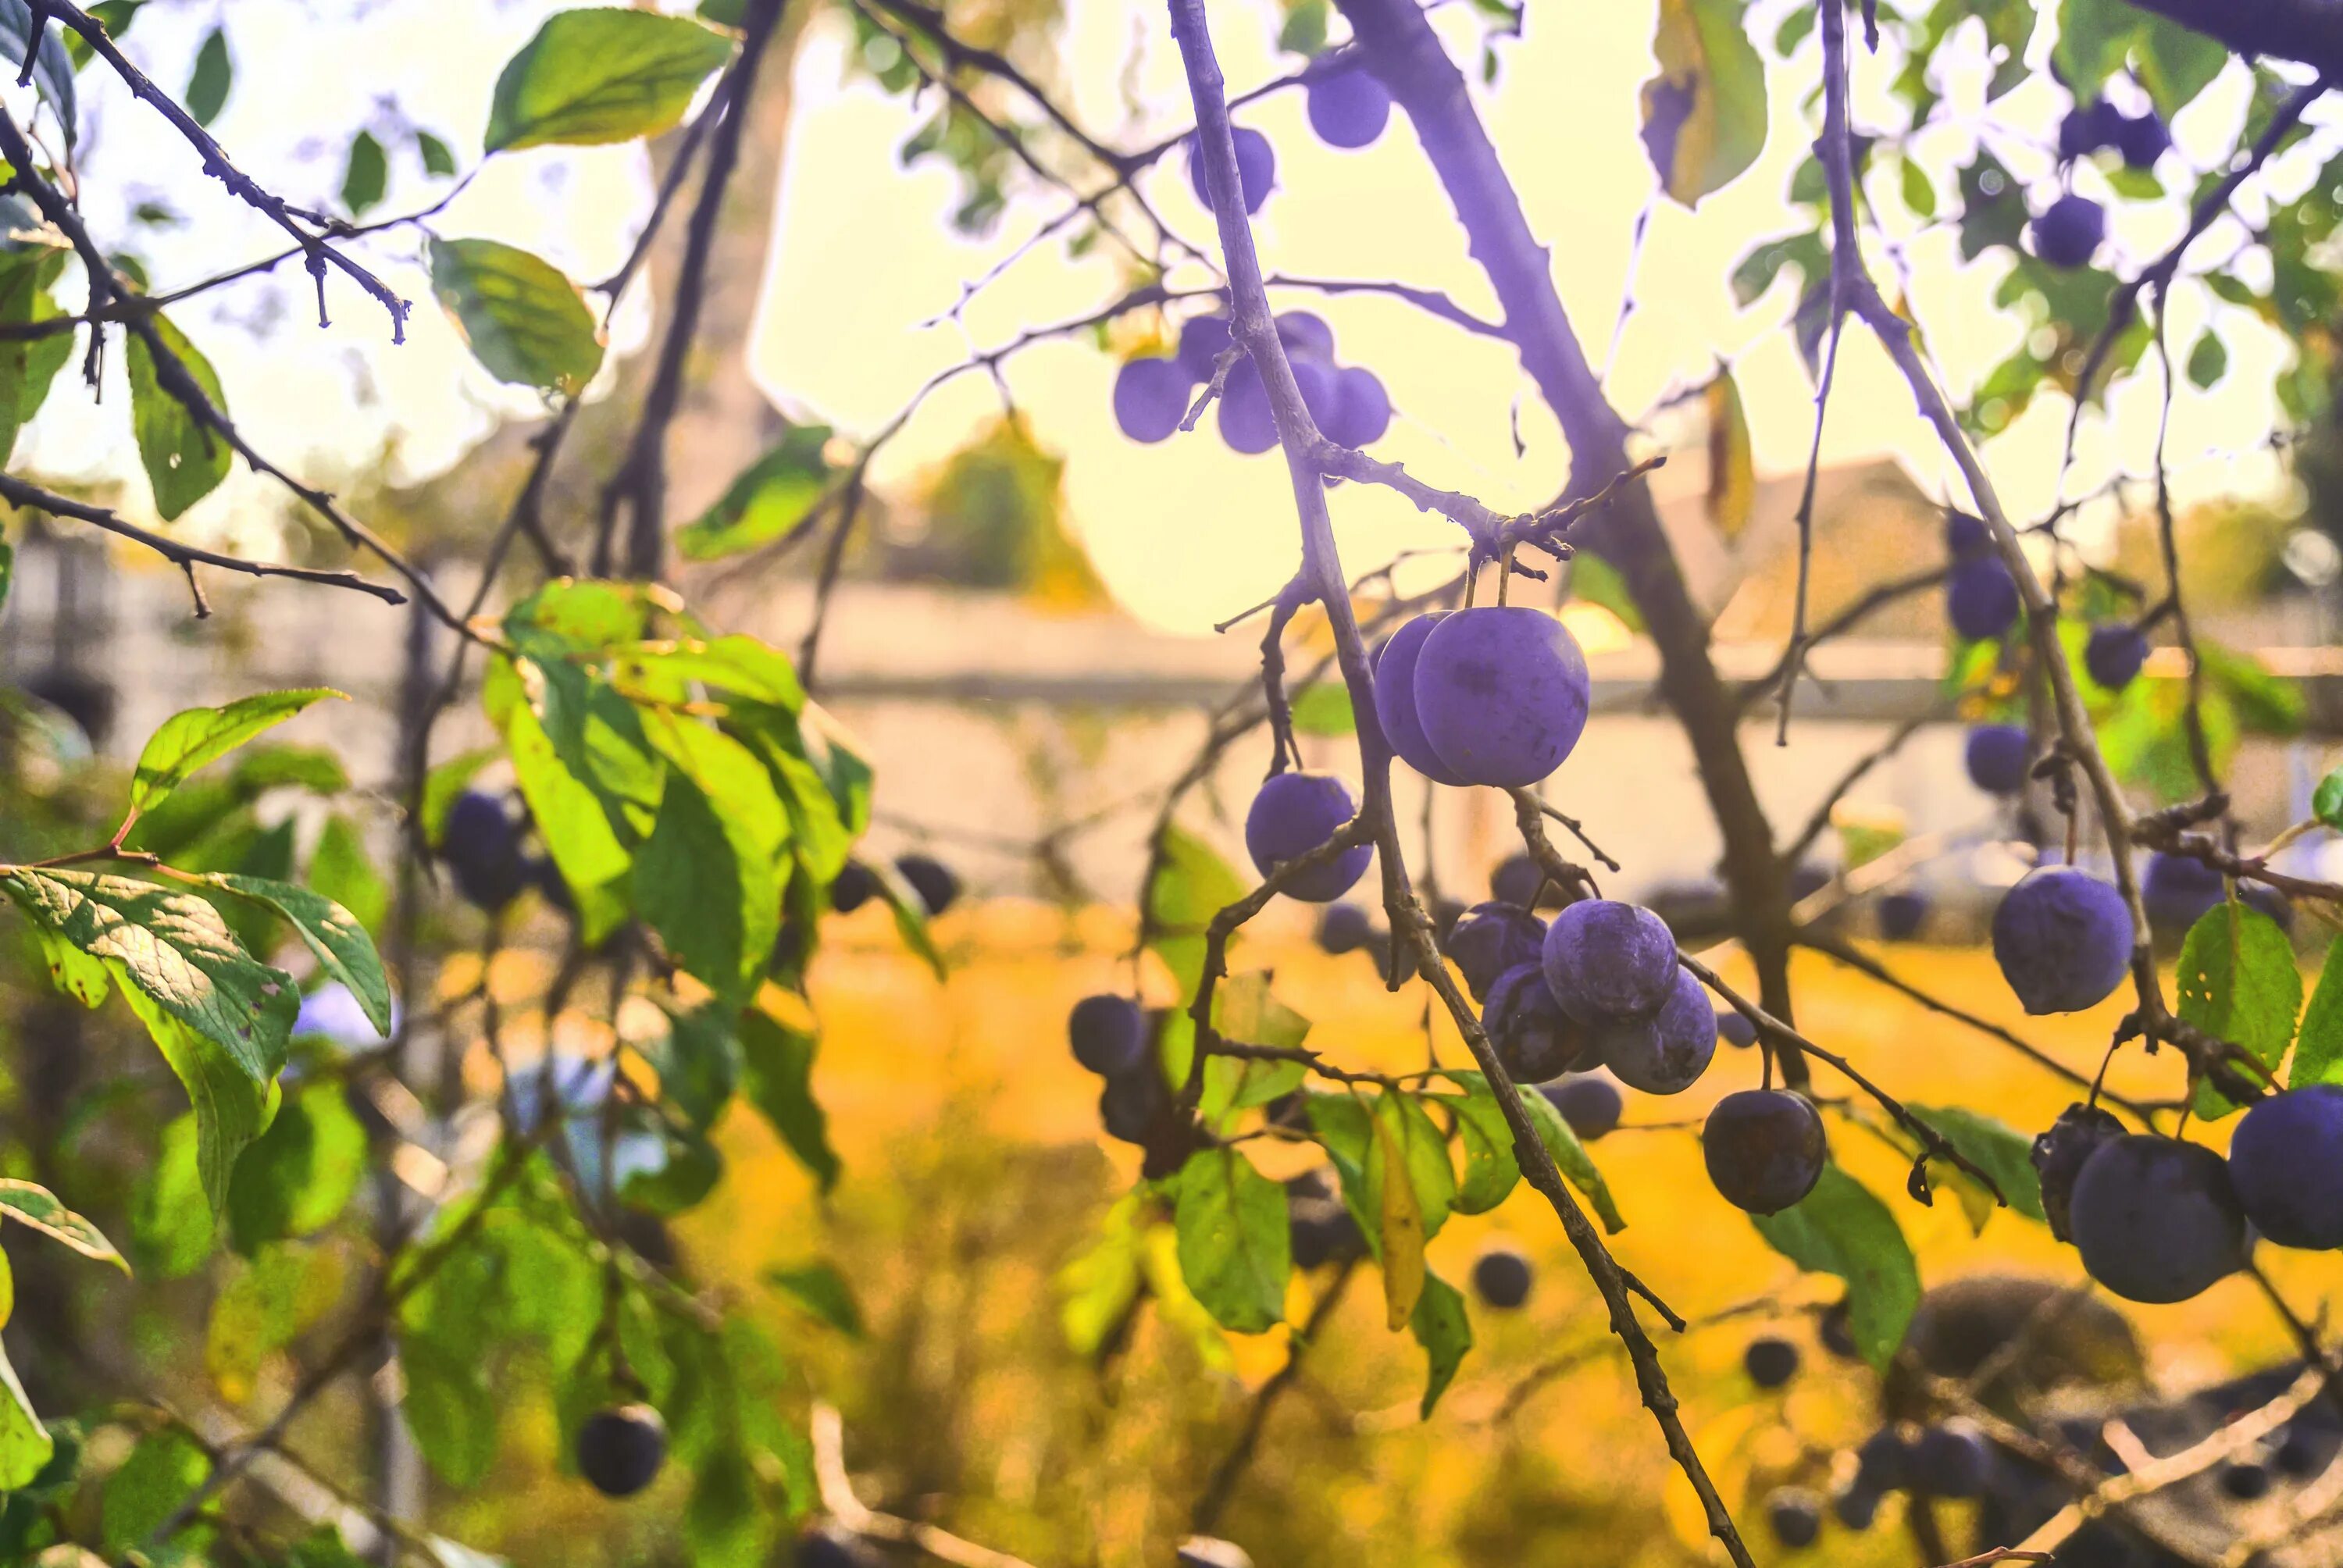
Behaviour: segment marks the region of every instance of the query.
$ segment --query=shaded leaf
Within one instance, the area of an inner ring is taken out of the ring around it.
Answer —
[[[772,447],[742,471],[707,511],[675,534],[678,551],[688,559],[714,559],[738,554],[778,539],[805,521],[830,487],[830,468],[822,454],[832,433],[828,426],[808,425],[789,427]]]
[[[2226,899],[2197,920],[2185,938],[2177,968],[2177,1013],[2184,1021],[2243,1049],[2274,1071],[2291,1043],[2302,999],[2302,981],[2288,936],[2271,919],[2233,899]],[[2239,1108],[2208,1081],[2197,1084],[2193,1110],[2199,1118],[2215,1121]]]
[[[1850,1327],[1858,1352],[1875,1369],[1884,1372],[1900,1345],[1921,1295],[1916,1263],[1893,1213],[1872,1193],[1834,1163],[1825,1166],[1814,1190],[1796,1205],[1771,1216],[1751,1216],[1764,1240],[1803,1270],[1835,1274],[1846,1282]]]
[[[796,1303],[817,1319],[853,1339],[864,1338],[863,1320],[850,1286],[834,1267],[820,1262],[800,1267],[769,1269],[763,1276],[766,1282],[788,1295]]]
[[[818,1042],[813,1034],[788,1026],[758,1008],[739,1014],[739,1039],[742,1058],[741,1091],[827,1192],[840,1175],[840,1161],[828,1139],[826,1116],[811,1091],[810,1073]]]
[[[2288,1086],[2298,1088],[2317,1083],[2343,1082],[2343,937],[2338,937],[2328,947],[2317,985],[2303,1012],[2293,1059],[2289,1066]]]
[[[230,1184],[226,1213],[230,1243],[240,1252],[251,1254],[266,1243],[309,1235],[333,1223],[354,1197],[367,1169],[366,1131],[347,1105],[338,1083],[316,1083],[285,1098],[266,1130],[237,1160]]]
[[[1236,1332],[1260,1333],[1282,1320],[1286,1285],[1291,1270],[1289,1221],[1283,1187],[1260,1174],[1240,1151],[1223,1146],[1199,1151],[1191,1157],[1176,1179],[1175,1231],[1182,1272],[1192,1292],[1218,1322]]]
[[[1728,542],[1738,540],[1750,520],[1755,498],[1755,480],[1750,435],[1738,388],[1729,370],[1720,370],[1705,390],[1709,467],[1705,505],[1709,521]]]
[[[354,136],[349,146],[340,196],[344,208],[355,216],[361,216],[382,200],[387,186],[387,159],[383,145],[370,132],[362,129]]]
[[[605,348],[598,326],[578,287],[558,270],[528,251],[487,239],[443,240],[433,236],[428,246],[434,295],[457,323],[476,359],[498,380],[568,396],[578,394],[600,367]]]
[[[1436,1275],[1427,1274],[1409,1322],[1412,1332],[1427,1355],[1427,1381],[1419,1409],[1421,1418],[1428,1419],[1473,1342],[1470,1321],[1462,1294]]]
[[[271,908],[291,924],[328,976],[348,988],[379,1033],[387,1037],[392,1032],[392,998],[388,978],[373,940],[351,911],[319,893],[282,880],[229,873],[216,873],[206,879],[206,883]]]
[[[131,333],[127,339],[127,367],[134,432],[143,465],[150,481],[156,511],[166,521],[176,519],[218,486],[229,472],[233,454],[225,437],[163,386],[156,363],[144,335]],[[149,318],[154,333],[171,357],[177,360],[214,408],[225,415],[227,404],[210,363],[166,317],[156,311]]]
[[[224,29],[215,25],[200,45],[183,101],[185,107],[199,125],[208,126],[222,110],[233,83],[233,66]]]

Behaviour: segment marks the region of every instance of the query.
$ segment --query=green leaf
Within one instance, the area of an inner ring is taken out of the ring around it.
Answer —
[[[85,1219],[67,1209],[51,1191],[32,1182],[13,1179],[0,1179],[0,1217],[15,1221],[57,1241],[84,1256],[98,1261],[110,1262],[129,1273],[129,1265],[99,1230]]]
[[[233,454],[226,439],[164,387],[155,358],[143,335],[133,333],[127,338],[127,365],[134,432],[158,514],[166,521],[176,519],[216,487],[229,472]],[[156,311],[149,319],[158,340],[184,368],[215,409],[225,415],[227,404],[211,365],[166,317]]]
[[[1438,1276],[1427,1273],[1409,1322],[1413,1334],[1427,1353],[1427,1382],[1420,1405],[1420,1418],[1428,1419],[1473,1342],[1471,1326],[1463,1295]]]
[[[1449,1075],[1468,1091],[1463,1096],[1436,1096],[1456,1111],[1458,1138],[1464,1155],[1464,1173],[1453,1204],[1458,1213],[1475,1214],[1493,1209],[1509,1196],[1521,1178],[1513,1151],[1512,1131],[1484,1078],[1477,1073],[1456,1072]]]
[[[635,908],[681,967],[735,1004],[746,1000],[759,982],[779,931],[779,880],[771,858],[754,828],[729,812],[692,779],[677,771],[667,781],[652,831],[635,857],[630,887]]]
[[[72,332],[60,332],[45,337],[12,339],[0,343],[0,463],[6,459],[23,426],[33,418],[45,401],[57,372],[71,356],[75,338]],[[0,322],[14,327],[55,318],[63,312],[48,288],[61,264],[55,253],[28,254],[7,261],[0,276]]]
[[[1907,157],[1901,161],[1901,196],[1906,207],[1916,216],[1926,221],[1936,216],[1937,200],[1934,187],[1925,168],[1915,160]]]
[[[2288,936],[2272,920],[2232,899],[2226,899],[2197,920],[2184,940],[2177,969],[2177,1014],[2186,1022],[2238,1046],[2275,1071],[2292,1040],[2302,999],[2302,981]],[[2197,1084],[2192,1110],[2201,1120],[2217,1120],[2239,1108],[2207,1080]]]
[[[1568,585],[1570,598],[1599,606],[1614,614],[1630,632],[1641,634],[1645,628],[1642,614],[1617,568],[1609,561],[1589,550],[1582,550],[1572,558]]]
[[[279,1244],[260,1248],[256,1256],[230,1273],[214,1297],[206,1333],[205,1368],[224,1397],[238,1406],[250,1402],[266,1358],[287,1346],[338,1303],[344,1283],[343,1255],[336,1247]]]
[[[2312,800],[2312,811],[2321,825],[2343,831],[2343,768],[2338,768],[2324,777],[2315,790]]]
[[[436,177],[452,177],[457,172],[457,161],[451,149],[444,139],[429,132],[417,129],[413,135],[418,155],[427,175]]]
[[[269,691],[246,697],[222,707],[185,709],[165,721],[147,740],[136,765],[130,799],[133,812],[146,811],[200,769],[324,698],[347,699],[345,693],[324,688]]]
[[[316,891],[283,881],[230,873],[216,873],[205,879],[206,883],[272,909],[292,925],[326,973],[348,988],[377,1030],[387,1038],[392,1031],[392,996],[388,979],[371,937],[348,910]]]
[[[360,216],[381,201],[387,190],[387,161],[383,145],[368,131],[361,129],[350,142],[340,195],[343,206],[354,216]]]
[[[2309,1084],[2343,1082],[2343,936],[2329,943],[2317,985],[2304,1010],[2288,1081],[2289,1087],[2299,1088]]]
[[[400,1411],[421,1454],[450,1486],[467,1490],[480,1482],[495,1454],[498,1406],[477,1352],[457,1349],[434,1339],[409,1335],[401,1342],[400,1367],[406,1386]]]
[[[389,890],[367,856],[363,836],[357,825],[347,815],[337,813],[327,818],[312,849],[307,877],[316,892],[348,910],[360,927],[369,930],[379,928],[388,913]]]
[[[870,867],[890,910],[900,939],[923,961],[939,982],[946,977],[946,963],[931,935],[923,902],[891,864],[880,863]]]
[[[2231,57],[2227,47],[2216,39],[2161,16],[2145,16],[2133,47],[2140,78],[2157,111],[2167,122],[2217,77]]]
[[[142,1268],[168,1279],[185,1278],[197,1270],[210,1254],[215,1236],[213,1212],[204,1190],[198,1152],[200,1134],[196,1117],[190,1112],[172,1120],[163,1130],[151,1168],[143,1175],[132,1215],[132,1241]]]
[[[1688,207],[1729,183],[1754,164],[1765,141],[1767,111],[1764,65],[1747,34],[1742,0],[1660,0],[1654,53],[1661,71],[1642,88],[1643,139],[1666,195]]]
[[[1425,1221],[1412,1181],[1391,1179],[1393,1165],[1404,1166],[1408,1146],[1403,1134],[1380,1114],[1373,1120],[1370,1166],[1380,1158],[1383,1178],[1374,1185],[1378,1201],[1374,1230],[1379,1241],[1377,1254],[1383,1268],[1388,1325],[1394,1330],[1408,1322],[1421,1297],[1427,1274],[1424,1257]]]
[[[658,135],[678,125],[703,81],[731,57],[733,40],[692,20],[631,9],[581,8],[556,13],[506,65],[496,85],[484,145],[488,153],[548,144],[597,145]]]
[[[1291,1272],[1290,1226],[1283,1187],[1261,1175],[1240,1151],[1223,1146],[1202,1150],[1191,1156],[1176,1180],[1175,1227],[1182,1273],[1192,1293],[1219,1323],[1233,1332],[1259,1334],[1282,1320],[1286,1284]]]
[[[799,1267],[769,1269],[763,1276],[765,1282],[788,1295],[796,1304],[820,1321],[857,1341],[865,1337],[864,1322],[851,1289],[835,1267],[823,1261]]]
[[[826,1115],[811,1092],[810,1074],[818,1042],[814,1035],[790,1027],[760,1010],[749,1008],[739,1014],[739,1037],[742,1058],[741,1091],[827,1193],[840,1176],[840,1161],[827,1137]]]
[[[266,1131],[238,1158],[231,1181],[226,1213],[230,1241],[236,1251],[250,1254],[267,1242],[316,1233],[337,1219],[357,1191],[367,1166],[367,1138],[337,1083],[311,1085],[285,1099]]]
[[[188,1091],[197,1118],[199,1161],[205,1190],[216,1211],[225,1203],[234,1158],[261,1131],[299,1000],[290,977],[254,960],[236,944],[216,909],[199,896],[127,879],[72,869],[18,867],[0,875],[0,887],[42,930],[102,962]]]
[[[210,1474],[212,1464],[201,1447],[176,1427],[163,1427],[144,1437],[105,1483],[100,1512],[100,1532],[109,1558],[144,1545]]]
[[[33,1409],[4,1348],[0,1348],[0,1495],[22,1488],[33,1482],[50,1461],[55,1452],[55,1442]]]
[[[2227,367],[2227,351],[2218,334],[2209,326],[2202,330],[2191,349],[2186,363],[2186,373],[2190,382],[2201,390],[2210,388],[2221,380]]]
[[[1920,1295],[1916,1263],[1893,1213],[1875,1196],[1834,1163],[1825,1166],[1814,1190],[1796,1205],[1771,1216],[1751,1216],[1763,1239],[1802,1270],[1835,1274],[1846,1282],[1851,1330],[1858,1352],[1874,1368],[1884,1372],[1901,1344]]]
[[[1291,717],[1296,734],[1335,739],[1355,734],[1356,721],[1347,688],[1339,680],[1327,680],[1307,687],[1293,698]]]
[[[459,327],[476,359],[498,380],[574,397],[600,367],[605,349],[599,328],[578,287],[558,270],[528,251],[487,239],[443,240],[434,236],[427,246],[434,294]]]
[[[2035,1221],[2045,1220],[2038,1177],[2031,1160],[2031,1137],[1996,1119],[1962,1106],[1932,1107],[1915,1104],[1906,1109],[1941,1135],[1963,1155],[1989,1174],[2013,1210]],[[1965,1207],[1974,1188],[1978,1202],[1969,1214],[1973,1227],[1980,1231],[1995,1205],[1988,1192],[1956,1168],[1939,1164],[1935,1168],[1962,1186]]]
[[[1626,1223],[1616,1207],[1606,1182],[1580,1140],[1544,1095],[1533,1090],[1522,1092],[1522,1099],[1530,1119],[1563,1175],[1585,1197],[1608,1231],[1614,1234],[1624,1228]]]
[[[599,797],[564,760],[537,712],[526,702],[517,700],[505,709],[501,723],[517,782],[556,866],[573,889],[595,888],[628,874],[632,853],[618,839]],[[508,675],[512,667],[501,660],[492,667],[489,685],[494,686],[498,670]],[[590,930],[584,933],[588,941],[598,940],[603,932]]]
[[[76,134],[75,63],[60,34],[78,44],[78,37],[60,25],[45,28],[32,75],[38,92],[50,104],[64,129],[66,147],[73,147]],[[23,63],[31,40],[33,17],[25,0],[10,0],[0,10],[0,56],[5,56],[12,78]],[[117,15],[126,26],[128,15],[121,10],[121,0],[103,0],[88,8],[91,14],[101,17],[118,36]],[[9,1489],[0,1482],[0,1493]]]
[[[210,30],[199,48],[183,100],[185,107],[199,125],[208,126],[223,109],[233,81],[233,66],[224,29],[216,25]]]
[[[2078,102],[2097,98],[2102,85],[2121,66],[2144,18],[2141,13],[2127,0],[2063,0],[2059,9],[2058,35],[2052,59]]]
[[[829,490],[831,470],[823,455],[832,432],[829,426],[807,425],[789,427],[775,444],[740,473],[710,508],[675,534],[676,548],[685,558],[706,561],[739,554],[779,538],[804,522]]]
[[[1052,1282],[1059,1299],[1059,1322],[1071,1352],[1087,1361],[1098,1357],[1115,1339],[1138,1299],[1144,1282],[1146,1232],[1140,1222],[1143,1214],[1142,1196],[1135,1191],[1120,1198],[1104,1217],[1097,1240],[1061,1266]]]

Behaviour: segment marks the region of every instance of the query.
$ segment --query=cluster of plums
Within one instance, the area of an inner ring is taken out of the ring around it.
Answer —
[[[1423,614],[1398,628],[1377,650],[1373,668],[1376,717],[1395,754],[1426,778],[1442,784],[1522,788],[1549,776],[1575,748],[1587,720],[1591,698],[1590,672],[1575,639],[1559,619],[1534,607],[1498,605]]]
[[[2158,1135],[2127,1133],[2116,1117],[2094,1106],[2072,1105],[2034,1142],[2033,1156],[2053,1232],[2076,1246],[2089,1276],[2112,1292],[2133,1302],[2164,1303],[2187,1300],[2244,1265],[2252,1236],[2288,1249],[2343,1249],[2343,1087],[2318,1083],[2258,1100],[2239,1121],[2227,1159],[2204,1146]]]
[[[1339,445],[1358,448],[1372,445],[1387,432],[1392,416],[1391,400],[1379,377],[1363,367],[1337,363],[1332,330],[1323,318],[1308,311],[1279,314],[1274,324],[1304,405],[1322,433]],[[1228,317],[1210,314],[1185,323],[1175,353],[1131,358],[1117,372],[1111,400],[1117,425],[1129,438],[1149,445],[1167,439],[1180,428],[1197,388],[1212,379],[1220,357],[1233,343]],[[1267,385],[1252,358],[1242,356],[1231,365],[1222,387],[1217,427],[1231,448],[1243,455],[1260,455],[1278,446],[1278,433]]]
[[[2144,170],[2152,168],[2173,145],[2169,131],[2153,107],[2133,116],[2105,98],[2073,107],[2062,121],[2057,134],[2059,158],[2067,163],[2104,149],[2117,151],[2127,166]]]
[[[1125,1142],[1142,1143],[1149,1128],[1170,1101],[1170,1092],[1153,1049],[1154,1030],[1149,1014],[1131,997],[1101,992],[1080,1000],[1070,1013],[1068,1030],[1072,1052],[1078,1063],[1105,1081],[1100,1102],[1101,1122],[1109,1135]]]
[[[2021,611],[2020,595],[2006,567],[1994,551],[1988,525],[1972,515],[1953,510],[1946,516],[1946,542],[1953,564],[1946,579],[1946,613],[1954,630],[1966,640],[2000,638],[2016,624]]]
[[[898,857],[893,867],[930,918],[939,916],[957,902],[964,889],[958,873],[933,857],[915,850]],[[881,887],[877,874],[860,861],[848,861],[831,883],[830,900],[835,912],[850,913],[879,894]]]

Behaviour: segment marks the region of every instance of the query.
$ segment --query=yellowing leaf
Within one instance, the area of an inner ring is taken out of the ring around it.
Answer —
[[[1754,164],[1765,141],[1766,106],[1764,66],[1746,33],[1743,0],[1661,0],[1654,52],[1661,72],[1643,87],[1644,141],[1666,194],[1687,207],[1732,181]]]
[[[1396,1331],[1407,1325],[1424,1287],[1425,1277],[1423,1218],[1412,1181],[1393,1178],[1409,1169],[1406,1154],[1390,1120],[1377,1115],[1373,1123],[1376,1144],[1383,1159],[1378,1224],[1389,1329]]]
[[[1737,541],[1750,523],[1756,489],[1750,435],[1738,387],[1729,371],[1721,367],[1705,390],[1709,467],[1705,507],[1710,522],[1728,542]]]

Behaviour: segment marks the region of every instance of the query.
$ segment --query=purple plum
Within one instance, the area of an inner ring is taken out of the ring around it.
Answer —
[[[1414,679],[1423,642],[1450,612],[1432,611],[1403,624],[1383,643],[1373,668],[1376,718],[1394,754],[1433,782],[1459,787],[1466,781],[1442,761],[1426,739],[1416,711]]]
[[[1700,1078],[1712,1060],[1718,1039],[1715,1012],[1704,986],[1689,971],[1679,969],[1673,993],[1655,1015],[1645,1018],[1614,1018],[1591,1025],[1588,1033],[1594,1051],[1624,1084],[1645,1092],[1664,1095],[1682,1092]]]
[[[1117,373],[1112,394],[1112,407],[1118,426],[1126,437],[1147,445],[1163,441],[1175,432],[1187,411],[1191,381],[1175,358],[1142,357],[1125,362]]]
[[[1445,618],[1428,637],[1417,662],[1414,685],[1416,712],[1433,751],[1459,776],[1473,783],[1506,788],[1534,784],[1550,775],[1574,749],[1586,724],[1591,694],[1589,671],[1575,639],[1558,619],[1542,609],[1522,606],[1488,606],[1460,610]]]
[[[1566,1012],[1584,1022],[1654,1016],[1674,997],[1679,970],[1675,940],[1664,922],[1648,910],[1618,900],[1589,900],[1570,905],[1554,917],[1544,940],[1541,960],[1553,992]],[[1713,1044],[1715,1030],[1712,1012],[1709,1031]]]
[[[1378,78],[1363,67],[1335,68],[1311,78],[1306,85],[1306,115],[1312,129],[1330,146],[1345,149],[1363,148],[1376,140],[1388,124],[1392,105],[1390,94]]]
[[[1323,845],[1356,816],[1356,805],[1347,787],[1332,774],[1288,770],[1266,779],[1249,809],[1244,833],[1247,849],[1260,871],[1266,877],[1278,863],[1298,858]],[[1373,855],[1372,845],[1360,844],[1289,880],[1282,890],[1299,900],[1327,903],[1341,897],[1362,877]]]
[[[1996,962],[2028,1014],[2081,1011],[2106,999],[2124,979],[2131,960],[2135,935],[2130,912],[2117,889],[2075,868],[2051,865],[2031,871],[2005,894],[1992,921],[1992,945]]]

